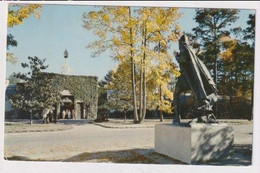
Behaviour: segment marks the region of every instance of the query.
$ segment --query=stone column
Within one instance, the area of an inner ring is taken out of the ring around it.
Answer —
[[[86,117],[85,108],[85,104],[83,103],[82,105],[83,109],[82,107],[83,115],[83,119],[84,119],[88,118]]]

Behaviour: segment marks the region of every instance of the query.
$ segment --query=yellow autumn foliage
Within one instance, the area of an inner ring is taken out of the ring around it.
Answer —
[[[161,111],[169,113],[172,111],[173,92],[170,86],[170,84],[174,78],[180,75],[179,71],[176,69],[176,65],[172,61],[172,57],[168,51],[170,42],[177,42],[181,29],[177,21],[180,16],[177,8],[146,7],[130,9],[132,7],[104,7],[99,11],[93,12],[89,12],[88,15],[83,15],[83,22],[91,27],[86,29],[92,29],[99,38],[99,41],[89,46],[91,48],[97,50],[97,55],[107,49],[111,50],[115,60],[118,62],[118,66],[112,71],[112,79],[108,86],[111,89],[117,91],[126,91],[132,98],[132,70],[131,65],[133,59],[135,71],[135,88],[137,100],[136,101],[138,108],[140,105],[140,98],[142,97],[140,89],[142,81],[141,73],[144,73],[146,88],[145,86],[146,95],[145,99],[147,103],[147,109],[155,109],[159,106]],[[102,32],[107,32],[106,38],[102,35],[106,35]],[[156,45],[158,49],[154,49]]]
[[[13,27],[16,25],[20,25],[23,23],[24,19],[29,18],[33,13],[35,18],[39,18],[40,17],[41,5],[37,4],[25,5],[21,5],[21,4],[19,5],[10,5],[8,11],[7,26],[9,27]],[[6,55],[6,58],[8,62],[15,63],[17,62],[17,60],[13,55],[13,54],[8,52]]]
[[[218,55],[225,61],[232,61],[234,59],[233,54],[233,52],[232,52],[234,49],[236,45],[236,40],[229,37],[224,37],[220,38],[220,40],[222,43],[224,50]]]
[[[97,19],[98,19],[98,14],[97,13],[92,11],[92,12],[89,13],[90,18],[94,20]]]
[[[33,14],[34,14],[34,17],[39,18],[40,16],[41,5],[37,4],[32,4],[30,5],[17,5],[15,6],[19,9],[12,9],[12,5],[10,9],[9,7],[8,13],[8,17],[7,24],[8,27],[12,27],[16,25],[20,25],[24,22],[22,21],[27,18]]]

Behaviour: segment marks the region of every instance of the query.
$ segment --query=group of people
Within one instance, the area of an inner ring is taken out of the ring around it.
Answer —
[[[76,119],[75,112],[75,111],[73,108],[71,112],[69,109],[64,110],[66,109],[64,109],[62,112],[62,119],[66,119],[64,118],[71,119]]]

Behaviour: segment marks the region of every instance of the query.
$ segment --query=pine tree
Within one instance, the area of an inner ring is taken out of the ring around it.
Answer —
[[[21,63],[22,67],[31,71],[24,73],[14,73],[14,77],[18,78],[24,82],[17,84],[17,93],[11,97],[10,101],[14,108],[20,109],[30,113],[30,122],[32,125],[33,114],[38,113],[44,109],[42,108],[49,108],[51,109],[53,105],[59,101],[60,97],[58,90],[52,86],[53,84],[52,78],[44,76],[42,70],[48,69],[48,65],[44,65],[45,59],[42,60],[35,56],[36,57],[28,57],[29,63]]]
[[[221,46],[220,39],[224,36],[229,36],[230,33],[229,30],[225,27],[229,26],[237,20],[238,18],[237,13],[238,15],[238,10],[228,9],[197,9],[196,12],[195,21],[196,21],[198,25],[195,29],[194,27],[193,30],[195,34],[199,39],[202,46],[202,50],[203,52],[200,57],[205,63],[212,73],[215,84],[219,83],[218,82],[218,74],[220,74],[219,70],[221,69],[221,62],[218,56],[218,55],[221,51]]]

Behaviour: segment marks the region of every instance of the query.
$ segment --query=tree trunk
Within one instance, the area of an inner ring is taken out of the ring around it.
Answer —
[[[144,120],[146,115],[146,74],[145,76],[146,72],[145,68],[144,67],[143,80],[143,112],[141,113],[143,113],[141,117],[140,122],[141,124]]]
[[[228,117],[225,117],[231,119],[233,118],[232,112],[232,108],[233,104],[232,103],[233,101],[232,96],[229,96],[229,100],[230,98],[229,103],[229,113]]]
[[[136,98],[136,92],[135,75],[135,66],[133,54],[133,49],[132,51],[133,46],[133,42],[132,38],[133,36],[132,32],[132,28],[130,28],[130,40],[131,38],[130,43],[131,41],[130,45],[131,49],[130,48],[131,64],[131,74],[132,90],[132,99],[133,105],[134,111],[133,109],[134,115],[134,123],[138,123],[138,115],[137,111]],[[129,8],[129,18],[131,18],[131,10],[129,6],[128,10]]]
[[[146,115],[146,53],[144,49],[143,58],[143,81],[142,79],[143,85],[143,97],[142,102],[143,100],[143,106],[142,115],[140,115],[141,117],[139,121],[141,124],[144,120]],[[146,48],[146,41],[147,43],[146,36],[146,30],[144,27],[144,48]]]
[[[30,125],[34,124],[33,123],[33,116],[31,111],[30,113]]]
[[[163,111],[162,110],[158,111],[160,112],[160,122],[163,122],[164,118],[163,115]]]
[[[159,109],[160,117],[160,122],[163,122],[163,118],[164,120],[163,116],[162,105],[163,100],[162,93],[161,84],[160,87],[160,111]]]
[[[139,103],[140,101],[139,106],[139,112],[140,110],[139,115],[139,120],[142,118],[140,116],[144,115],[143,114],[143,57],[141,61],[140,77],[140,85],[139,89],[140,93],[140,98]]]
[[[126,111],[124,111],[124,124],[126,121]]]
[[[253,115],[254,109],[253,111],[254,107],[254,82],[252,82],[251,95],[251,101],[252,109],[251,114],[249,120],[253,120]],[[253,78],[254,80],[254,75]]]

